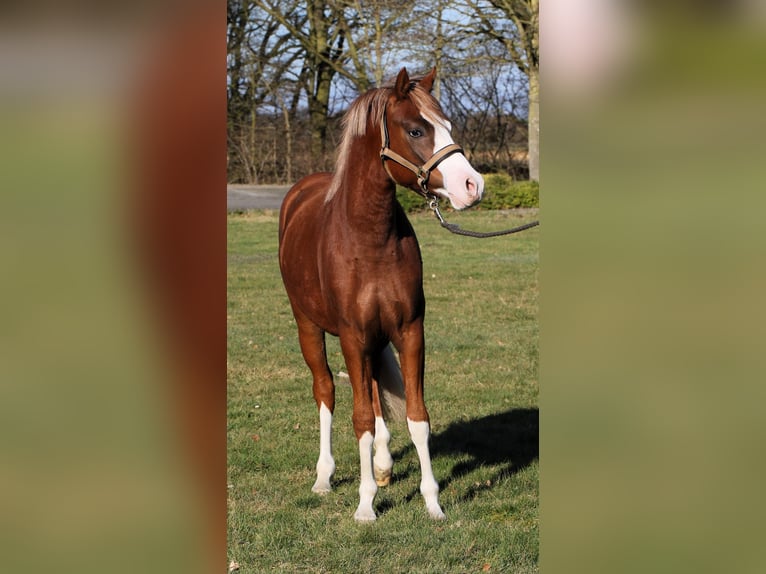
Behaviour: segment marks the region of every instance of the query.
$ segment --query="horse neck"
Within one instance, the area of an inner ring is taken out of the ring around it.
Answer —
[[[337,198],[339,210],[344,220],[342,224],[346,229],[359,231],[367,242],[387,242],[396,232],[396,187],[383,168],[379,154],[380,142],[368,128],[367,134],[356,141],[345,172]]]

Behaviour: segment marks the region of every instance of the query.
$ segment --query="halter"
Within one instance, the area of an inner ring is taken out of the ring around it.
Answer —
[[[380,152],[380,156],[384,167],[390,178],[396,183],[398,183],[391,173],[386,163],[387,159],[391,160],[411,171],[416,175],[420,190],[416,190],[427,199],[435,197],[428,189],[428,182],[432,171],[446,158],[456,153],[463,153],[463,149],[458,145],[453,143],[442,148],[436,152],[421,166],[417,166],[388,147],[390,142],[387,121],[386,108],[384,108],[381,120],[381,133],[382,147]]]
[[[383,166],[393,182],[398,183],[391,173],[386,163],[387,158],[394,161],[412,172],[416,175],[420,190],[415,190],[428,200],[428,206],[434,213],[442,226],[455,234],[479,238],[493,237],[516,233],[539,225],[539,220],[507,230],[490,232],[478,232],[462,229],[457,225],[446,222],[439,209],[438,196],[429,191],[427,187],[431,172],[445,159],[454,153],[463,153],[463,149],[458,145],[453,143],[442,148],[436,152],[421,166],[417,166],[399,154],[389,148],[389,134],[387,124],[386,108],[384,108],[381,120],[381,131],[382,147],[380,153]]]

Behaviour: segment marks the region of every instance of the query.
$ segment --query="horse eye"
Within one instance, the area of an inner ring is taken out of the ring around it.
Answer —
[[[422,136],[423,132],[419,129],[413,129],[408,131],[408,135],[413,138],[418,138]]]

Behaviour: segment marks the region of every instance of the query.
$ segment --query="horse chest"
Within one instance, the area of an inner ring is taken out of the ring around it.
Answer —
[[[357,324],[361,328],[373,328],[387,333],[404,323],[410,322],[422,313],[423,305],[422,275],[419,258],[415,261],[408,257],[403,259],[400,254],[386,261],[384,257],[375,259],[356,257],[350,257],[345,264],[336,268],[330,286],[331,293],[328,293],[337,305],[339,313],[345,317],[347,323]]]

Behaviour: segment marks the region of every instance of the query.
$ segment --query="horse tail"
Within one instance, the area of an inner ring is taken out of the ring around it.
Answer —
[[[406,417],[406,408],[405,395],[401,369],[390,345],[387,345],[380,353],[376,362],[376,372],[383,416],[386,421],[404,421]]]

